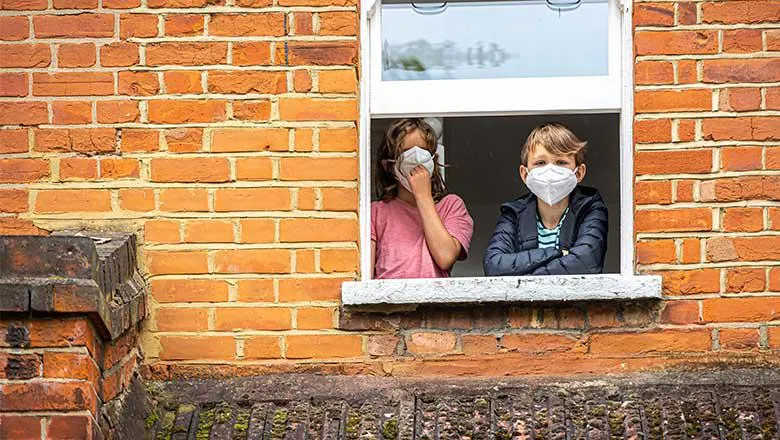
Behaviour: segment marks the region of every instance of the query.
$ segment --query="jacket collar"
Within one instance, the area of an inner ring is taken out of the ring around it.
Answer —
[[[569,208],[570,214],[576,214],[582,208],[583,204],[593,198],[599,192],[594,188],[578,185],[569,196],[570,200]],[[518,215],[527,209],[532,209],[532,212],[536,212],[537,198],[533,193],[529,193],[513,201],[502,204],[501,207],[513,211]]]

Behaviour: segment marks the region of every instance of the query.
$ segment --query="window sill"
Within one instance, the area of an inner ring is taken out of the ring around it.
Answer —
[[[652,275],[628,276],[611,274],[601,275],[543,276],[427,279],[377,280],[346,282],[342,284],[342,303],[347,306],[375,305],[380,304],[445,304],[503,302],[612,300],[658,299],[662,297],[661,277]]]

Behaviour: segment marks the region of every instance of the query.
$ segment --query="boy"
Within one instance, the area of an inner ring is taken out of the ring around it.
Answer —
[[[605,253],[608,224],[607,208],[596,189],[578,185],[585,176],[586,168],[584,161],[586,142],[581,141],[569,130],[560,124],[548,123],[534,129],[523,146],[521,152],[520,176],[531,192],[517,200],[503,204],[496,228],[484,256],[483,265],[486,276],[593,274],[602,272]]]

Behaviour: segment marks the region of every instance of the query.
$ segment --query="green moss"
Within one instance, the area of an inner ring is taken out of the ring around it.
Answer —
[[[227,403],[223,402],[218,404],[215,410],[215,422],[219,424],[224,424],[230,422],[232,419],[232,407]]]
[[[193,413],[196,407],[191,404],[181,404],[178,409],[178,415],[185,414]],[[173,431],[174,433],[187,432],[188,430],[188,425],[184,424],[175,424]],[[179,420],[182,422],[189,422],[189,418],[180,418]]]
[[[209,438],[211,429],[214,423],[215,417],[215,410],[213,407],[212,409],[201,411],[199,415],[199,419],[198,428],[196,432],[196,440],[208,440]]]
[[[156,423],[159,419],[159,415],[156,411],[152,411],[152,413],[148,415],[145,421],[146,428],[149,429],[153,428]]]
[[[156,440],[170,440],[173,430],[173,426],[175,421],[176,414],[173,412],[166,412],[163,416],[161,423],[156,436]]]
[[[250,417],[250,411],[247,409],[240,409],[237,416],[236,420],[233,426],[233,440],[242,440],[246,438],[247,433],[249,425]]]
[[[354,413],[350,413],[347,421],[346,432],[349,434],[357,434],[360,423],[360,417]]]
[[[284,408],[278,408],[274,414],[272,422],[271,435],[272,438],[280,439],[283,438],[287,428],[288,410]]]
[[[384,422],[382,429],[382,434],[383,438],[388,439],[397,439],[399,431],[398,430],[398,422],[394,417]]]

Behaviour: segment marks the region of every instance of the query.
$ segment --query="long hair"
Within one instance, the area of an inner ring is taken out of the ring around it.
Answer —
[[[394,165],[403,152],[401,148],[402,142],[406,135],[418,129],[426,143],[419,146],[430,152],[433,157],[434,169],[431,178],[431,185],[433,200],[439,202],[448,192],[442,176],[441,169],[443,165],[438,163],[438,156],[436,152],[436,135],[431,126],[423,120],[418,118],[406,118],[393,121],[386,133],[379,147],[374,172],[377,196],[380,200],[388,201],[398,196],[400,185],[394,173]]]

